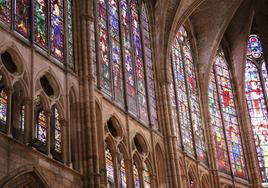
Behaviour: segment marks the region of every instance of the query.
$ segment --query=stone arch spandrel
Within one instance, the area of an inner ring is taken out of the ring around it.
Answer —
[[[46,180],[35,166],[28,165],[19,168],[13,171],[2,179],[1,181],[0,179],[0,187],[3,188],[20,188],[20,186],[28,185],[30,188],[50,188],[50,187]]]

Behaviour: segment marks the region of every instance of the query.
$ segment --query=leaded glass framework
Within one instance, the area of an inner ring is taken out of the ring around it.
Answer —
[[[108,183],[111,186],[109,187],[114,187],[115,182],[115,178],[114,169],[113,160],[111,152],[109,148],[106,148],[105,152],[105,156],[106,170],[107,179]]]
[[[209,105],[210,107],[210,113],[212,122],[212,130],[214,139],[214,143],[216,147],[216,156],[218,168],[219,170],[228,174],[232,173],[236,176],[243,178],[247,178],[247,176],[242,145],[241,140],[239,122],[237,114],[231,76],[224,54],[223,50],[220,48],[217,53],[214,63],[213,69],[211,75],[209,91],[210,101]]]
[[[257,35],[250,35],[248,42],[247,59],[246,63],[245,80],[246,86],[245,90],[248,109],[251,121],[252,128],[255,141],[257,155],[261,174],[263,183],[268,183],[268,145],[267,134],[268,124],[267,101],[267,88],[268,84],[267,75],[267,70],[265,62],[263,57],[263,53],[261,43]]]
[[[126,106],[128,111],[144,123],[148,125],[150,123],[154,129],[158,130],[156,95],[154,75],[154,69],[152,61],[152,55],[150,39],[150,33],[148,16],[144,4],[142,4],[140,0],[110,0],[99,0],[98,7],[98,14],[99,44],[99,67],[100,77],[99,84],[102,90],[108,97],[116,102],[119,106],[123,108]],[[149,104],[151,108],[147,108]]]
[[[47,141],[46,139],[47,137],[47,119],[45,115],[45,113],[43,109],[40,109],[37,113],[37,122],[35,130],[35,138],[41,142],[45,145]]]
[[[11,4],[11,0],[1,0],[0,5],[0,21],[7,25],[12,29],[13,29],[22,36],[36,45],[38,50],[42,49],[58,61],[62,63],[67,62],[69,68],[74,69],[73,58],[73,46],[72,13],[72,0],[27,0],[14,0]],[[64,8],[66,2],[68,8]],[[64,36],[66,32],[68,35]]]
[[[55,151],[59,153],[63,152],[62,151],[62,134],[60,120],[60,115],[58,110],[55,106],[53,109],[53,113],[52,124],[53,124],[52,128],[53,134],[52,134],[53,136],[54,146],[53,146]]]
[[[151,180],[149,171],[146,163],[144,163],[143,177],[144,187],[145,188],[150,188],[151,186]]]
[[[11,10],[11,0],[4,0],[0,1],[0,20],[5,23],[8,24],[10,24],[11,20],[10,12]]]
[[[127,188],[126,172],[126,171],[124,158],[123,160],[122,158],[120,161],[120,184],[121,188]]]
[[[0,124],[1,128],[0,129],[2,130],[6,130],[7,121],[7,117],[8,101],[8,96],[4,89],[2,88],[0,92]]]
[[[137,166],[135,162],[134,162],[133,166],[133,170],[134,182],[134,187],[136,188],[140,188],[141,187],[140,182],[139,172]]]
[[[170,91],[172,106],[174,106],[174,97],[177,108],[178,120],[180,127],[176,129],[178,138],[181,131],[181,138],[183,147],[185,151],[189,154],[193,156],[197,156],[200,161],[206,162],[207,158],[203,126],[201,116],[199,96],[199,88],[197,87],[195,71],[191,50],[190,40],[187,32],[184,27],[181,27],[176,35],[174,43],[172,47],[171,56],[171,62],[173,77],[173,82]],[[175,89],[173,93],[172,87]],[[176,114],[174,110],[173,108],[174,114]],[[179,142],[178,146],[181,144]]]

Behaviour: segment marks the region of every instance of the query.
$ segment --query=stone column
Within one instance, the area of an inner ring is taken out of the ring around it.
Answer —
[[[112,151],[112,156],[114,167],[115,182],[115,186],[116,188],[120,188],[120,181],[119,183],[120,177],[120,172],[119,167],[120,169],[120,164],[118,163],[118,159],[119,153],[116,151]]]
[[[64,164],[67,165],[71,162],[69,162],[70,157],[68,156],[69,152],[68,153],[69,148],[68,143],[68,135],[69,137],[68,133],[67,128],[68,130],[68,125],[67,121],[63,120],[65,119],[60,119],[61,133],[61,141],[62,155],[62,159]]]
[[[25,98],[23,103],[25,107],[25,118],[24,120],[25,124],[24,137],[24,141],[27,146],[31,141],[32,139],[32,129],[33,125],[32,116],[33,103],[33,99],[31,98]]]

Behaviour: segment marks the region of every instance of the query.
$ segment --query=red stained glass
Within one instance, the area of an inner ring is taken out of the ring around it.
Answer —
[[[221,113],[221,109],[219,99],[219,94],[217,88],[216,82],[216,78],[213,70],[211,73],[211,75],[209,87],[209,106],[211,121],[212,126],[213,140],[216,148],[215,149],[216,159],[217,165],[219,170],[228,174],[231,174],[231,172],[228,154],[227,145],[227,141],[225,138],[224,127],[222,118]]]
[[[28,38],[29,38],[30,34],[30,30],[29,32],[30,26],[30,0],[15,0],[14,19],[14,26],[15,30],[25,37]]]
[[[267,70],[266,65],[263,58],[263,53],[260,40],[257,35],[250,35],[248,42],[248,49],[246,65],[245,79],[246,87],[245,89],[246,93],[246,98],[253,132],[259,165],[259,167],[262,178],[263,183],[268,183],[268,143],[267,138],[268,120],[267,101],[265,101],[265,92],[267,92],[268,84]]]
[[[236,109],[235,102],[231,80],[231,76],[222,50],[219,50],[216,57],[215,62],[215,72],[218,88],[222,113],[223,121],[227,143],[227,145],[229,152],[229,156],[231,164],[231,167],[235,176],[241,177],[243,178],[247,178],[247,176],[244,158],[243,149],[241,145],[241,140],[239,126]]]
[[[205,143],[203,126],[200,109],[199,102],[199,97],[198,90],[196,82],[195,71],[192,57],[191,52],[190,42],[188,38],[188,35],[184,27],[181,27],[178,32],[172,49],[172,63],[174,83],[175,89],[176,99],[179,116],[179,120],[184,150],[190,154],[193,155],[197,154],[200,161],[207,162],[207,157]],[[194,144],[193,139],[195,139],[195,147]]]

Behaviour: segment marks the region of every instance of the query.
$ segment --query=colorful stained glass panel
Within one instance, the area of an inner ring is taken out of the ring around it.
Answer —
[[[14,3],[15,3],[14,10],[14,26],[15,30],[25,37],[28,38],[29,38],[30,34],[29,27],[30,29],[30,0],[15,0]]]
[[[8,98],[7,93],[2,89],[0,92],[0,120],[1,124],[2,124],[6,125],[7,121],[7,112]]]
[[[36,138],[44,144],[46,144],[46,134],[47,128],[46,121],[47,123],[46,117],[44,111],[45,110],[40,110],[38,113],[37,119],[36,132]]]
[[[150,111],[150,119],[154,130],[159,130],[157,116],[157,112],[156,95],[154,73],[153,65],[152,60],[152,56],[150,38],[150,34],[148,17],[144,4],[142,6],[142,16],[141,14],[142,20],[143,42],[143,46],[145,53],[144,55],[145,59],[146,68],[147,82],[148,93],[149,97]]]
[[[222,172],[224,172],[231,175],[231,171],[230,167],[228,154],[227,145],[225,137],[223,121],[221,115],[221,113],[219,101],[218,92],[216,84],[215,76],[214,71],[212,71],[209,86],[209,108],[211,120],[212,127],[213,139],[215,146],[215,153],[217,164],[218,169]]]
[[[114,169],[112,156],[111,152],[109,148],[106,148],[105,153],[105,154],[106,170],[108,182],[109,184],[113,184],[115,182]]]
[[[132,37],[133,41],[134,59],[135,66],[137,78],[137,89],[138,99],[139,113],[140,119],[144,121],[144,122],[148,122],[148,115],[147,104],[146,93],[145,78],[144,67],[143,56],[141,38],[140,22],[140,18],[138,10],[139,10],[139,5],[138,1],[134,0],[136,1],[130,1],[131,7],[130,11],[131,13]]]
[[[127,188],[126,173],[125,163],[123,159],[120,161],[120,188]]]
[[[59,113],[57,108],[55,108],[54,111],[54,132],[55,130],[54,135],[54,147],[55,151],[59,152],[60,154],[62,149],[61,146],[61,138],[62,140],[61,135],[62,137],[61,133],[61,129],[60,120]]]
[[[246,169],[244,159],[243,149],[241,145],[241,140],[240,133],[235,104],[235,102],[231,80],[231,78],[224,55],[223,51],[221,49],[216,56],[215,65],[215,72],[218,86],[218,90],[220,98],[221,105],[223,118],[224,121],[225,131],[229,152],[230,159],[231,163],[231,166],[235,176],[241,177],[243,178],[247,178]]]
[[[174,78],[175,92],[177,101],[177,105],[179,116],[179,121],[181,126],[182,140],[185,151],[191,154],[192,155],[194,155],[194,150],[192,132],[190,118],[188,100],[186,86],[185,81],[185,77],[183,64],[181,46],[178,38],[176,36],[175,42],[172,49],[172,65]]]
[[[259,165],[262,177],[262,181],[266,183],[268,182],[268,148],[267,131],[268,119],[267,106],[265,102],[264,91],[261,83],[259,71],[256,65],[251,61],[247,59],[246,66],[245,82],[246,84],[246,96],[248,107],[250,117],[255,140],[256,149],[259,162]]]
[[[140,182],[139,174],[138,169],[135,163],[134,162],[133,169],[134,183],[134,187],[136,188],[140,188],[141,187]]]
[[[59,60],[63,60],[64,44],[64,34],[63,15],[63,0],[51,0],[50,6],[51,14],[51,18],[50,22],[51,28],[51,54],[56,58]]]
[[[10,14],[11,6],[11,0],[1,0],[0,3],[0,20],[5,23],[8,24],[10,24],[11,18]]]
[[[47,1],[45,0],[35,0],[34,3],[34,40],[36,44],[43,48],[47,48]]]
[[[150,174],[148,168],[146,164],[144,164],[143,178],[144,182],[144,188],[150,188],[151,186],[151,181]]]

